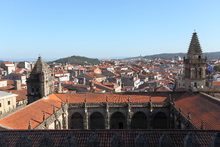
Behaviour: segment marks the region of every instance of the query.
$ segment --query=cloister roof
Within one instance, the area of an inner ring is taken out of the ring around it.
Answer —
[[[65,102],[68,97],[69,103],[84,103],[86,97],[87,104],[88,103],[106,103],[107,99],[109,103],[127,103],[128,101],[129,96],[130,98],[130,102],[133,103],[140,103],[149,102],[151,97],[152,102],[163,102],[168,98],[165,96],[157,96],[143,95],[139,95],[119,94],[113,94],[107,93],[103,94],[91,93],[79,93],[75,94],[56,94],[56,96],[57,96]]]
[[[220,100],[215,99],[210,97],[209,95],[198,93],[186,93],[177,98],[175,102],[175,106],[178,110],[180,108],[182,112],[182,114],[186,116],[190,113],[190,116],[193,123],[198,128],[200,128],[201,124],[201,121],[203,121],[205,129],[220,130]]]
[[[103,146],[107,147],[114,146],[121,146],[132,147],[140,145],[145,146],[173,146],[177,147],[188,146],[211,146],[211,143],[214,147],[219,145],[219,138],[220,134],[216,131],[194,130],[137,130],[96,130],[95,132],[90,130],[29,130],[15,130],[13,131],[1,131],[0,135],[1,137],[0,144],[4,144],[6,146],[27,146],[29,145],[34,147],[37,146],[56,146],[54,147],[74,146],[82,147],[89,146]]]

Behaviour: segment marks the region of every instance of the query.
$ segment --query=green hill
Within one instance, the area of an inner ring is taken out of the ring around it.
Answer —
[[[163,59],[167,59],[171,60],[173,57],[178,56],[183,57],[185,56],[186,58],[186,53],[161,53],[163,54],[158,54],[143,56],[136,57],[126,58],[127,59],[132,59],[143,58],[152,60],[158,58]],[[205,55],[203,56],[205,56],[209,59],[220,59],[220,52],[207,52],[203,54]]]
[[[73,56],[69,57],[63,58],[53,61],[54,62],[65,64],[65,63],[79,65],[91,65],[100,64],[100,61],[98,59],[90,58],[79,56]]]

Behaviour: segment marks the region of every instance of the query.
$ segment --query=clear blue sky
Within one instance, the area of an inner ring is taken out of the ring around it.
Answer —
[[[220,51],[220,0],[129,0],[0,0],[0,58],[36,58],[39,54],[45,58],[56,58],[74,55],[78,55],[101,58],[112,57],[122,57],[154,54],[159,53],[186,52],[194,29],[197,31],[203,51],[205,52]]]

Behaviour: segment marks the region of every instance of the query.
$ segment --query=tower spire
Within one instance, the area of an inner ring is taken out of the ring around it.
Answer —
[[[192,36],[192,37],[188,51],[188,57],[194,55],[202,55],[202,50],[199,42],[198,37],[196,32],[194,32]]]

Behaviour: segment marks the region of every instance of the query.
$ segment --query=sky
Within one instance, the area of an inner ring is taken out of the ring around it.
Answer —
[[[132,57],[142,55],[141,56],[162,53],[187,52],[194,29],[198,34],[201,46],[204,52],[209,52],[220,51],[220,0],[0,0],[0,59],[36,59],[40,55],[44,58],[49,59],[53,59],[75,55],[98,58]]]

